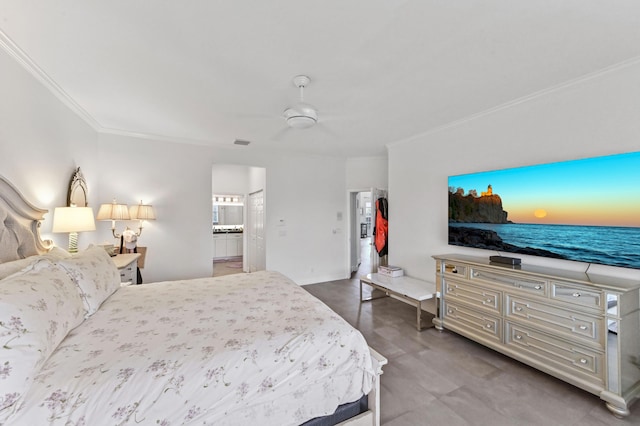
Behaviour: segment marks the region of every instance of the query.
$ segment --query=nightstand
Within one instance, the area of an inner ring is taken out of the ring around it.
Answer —
[[[122,285],[138,284],[137,279],[137,264],[138,258],[142,255],[139,253],[127,253],[123,254],[119,254],[111,258],[114,262],[120,273],[121,281]]]

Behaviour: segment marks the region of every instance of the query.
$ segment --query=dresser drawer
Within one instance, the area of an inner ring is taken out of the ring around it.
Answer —
[[[136,261],[118,270],[120,274],[120,279],[122,283],[129,282],[136,284],[137,282],[137,261]]]
[[[447,300],[444,303],[443,312],[444,324],[446,328],[451,328],[455,331],[465,331],[469,334],[478,335],[491,339],[498,343],[502,342],[502,319],[469,308],[461,304],[453,303]]]
[[[578,376],[584,380],[600,386],[605,386],[605,356],[603,352],[581,346],[568,339],[556,338],[529,328],[515,324],[509,321],[505,321],[505,344],[510,348],[530,358],[535,359],[539,365],[550,367],[559,370],[561,374],[571,377]]]
[[[547,296],[547,281],[540,279],[519,277],[515,275],[505,274],[480,268],[471,268],[469,280],[481,282],[486,282],[494,284],[499,284],[525,291],[529,293],[541,296]]]
[[[444,271],[439,271],[446,276],[452,276],[461,279],[467,278],[468,267],[464,265],[454,264],[456,263],[444,262]],[[438,269],[440,269],[440,264],[438,264]]]
[[[505,294],[506,311],[505,318],[528,324],[536,328],[544,328],[553,334],[565,335],[569,338],[577,338],[583,340],[585,344],[604,349],[606,336],[605,322],[603,317],[569,311],[565,308],[529,300],[509,294]]]
[[[501,315],[502,311],[502,292],[455,281],[450,279],[445,279],[446,291],[446,295],[447,299],[468,304],[481,309],[486,309],[496,315]]]
[[[568,303],[604,311],[604,295],[602,291],[595,290],[569,283],[564,283],[553,281],[551,283],[551,297],[552,299]]]

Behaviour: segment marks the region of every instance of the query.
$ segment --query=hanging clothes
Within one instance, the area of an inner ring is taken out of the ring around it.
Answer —
[[[374,243],[377,251],[380,257],[385,256],[388,252],[388,202],[386,198],[379,198],[376,202],[376,213],[374,233]]]

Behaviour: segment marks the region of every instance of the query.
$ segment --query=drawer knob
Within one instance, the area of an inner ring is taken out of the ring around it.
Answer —
[[[536,285],[534,288],[537,290],[541,290],[542,288],[542,286],[540,285]]]
[[[450,314],[454,313],[453,312],[453,310],[452,309],[448,309],[447,313],[448,312]]]
[[[453,290],[453,288],[452,287],[448,287],[447,290],[448,292],[452,292]]]
[[[491,298],[487,298],[486,301],[486,303],[493,303],[493,300]]]
[[[478,272],[474,272],[473,275],[475,277],[479,277],[480,275],[480,273]]]
[[[486,327],[488,329],[492,329],[492,324],[487,324]]]
[[[574,297],[580,297],[581,295],[580,293],[576,292],[575,292],[571,295]]]
[[[522,335],[518,335],[520,334],[516,335],[515,334],[515,339],[518,340],[522,340]]]
[[[588,363],[587,359],[583,358],[582,358],[578,361],[582,364],[586,364]]]
[[[519,306],[515,308],[516,311],[520,312],[524,309],[523,308]]]
[[[579,328],[581,330],[586,330],[589,328],[585,325],[580,325]]]

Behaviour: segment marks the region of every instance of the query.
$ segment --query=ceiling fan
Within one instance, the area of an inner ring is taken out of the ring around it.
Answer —
[[[314,126],[318,120],[317,110],[311,105],[304,102],[304,89],[311,81],[309,77],[305,75],[299,75],[293,78],[294,85],[300,89],[300,102],[293,106],[286,109],[283,113],[283,115],[289,127],[299,129],[304,129]]]

